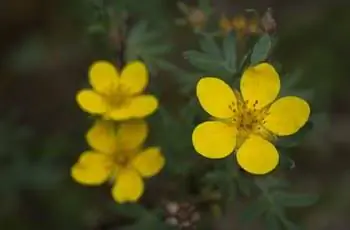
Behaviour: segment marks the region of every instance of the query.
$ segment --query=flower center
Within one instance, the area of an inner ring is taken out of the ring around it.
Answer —
[[[114,87],[109,90],[104,96],[107,102],[108,102],[111,107],[120,107],[128,102],[128,92],[127,88],[126,88],[119,85],[116,87]]]
[[[252,108],[247,108],[248,101],[244,101],[240,98],[235,105],[234,101],[229,107],[233,114],[233,115],[230,121],[237,129],[238,133],[237,137],[238,145],[240,145],[249,135],[254,134],[262,136],[266,138],[268,134],[266,133],[267,131],[262,124],[265,124],[265,118],[268,114],[268,113],[266,108],[260,109],[256,109],[257,105],[258,105],[259,101],[255,101]]]
[[[128,165],[129,161],[129,156],[128,158],[127,154],[118,152],[119,153],[114,154],[113,159],[114,164],[120,167],[126,167]]]
[[[127,167],[132,159],[136,154],[137,153],[136,150],[119,150],[114,153],[113,156],[112,161],[113,159],[114,164],[118,165],[120,167]]]

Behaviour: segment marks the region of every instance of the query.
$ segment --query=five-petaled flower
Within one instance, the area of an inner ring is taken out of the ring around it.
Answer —
[[[87,141],[93,150],[86,151],[82,153],[77,163],[72,167],[71,172],[72,177],[78,182],[85,185],[99,185],[109,180],[114,184],[112,191],[112,195],[115,200],[120,203],[137,201],[143,193],[144,189],[144,183],[142,177],[147,178],[156,175],[164,166],[165,160],[158,147],[149,147],[142,151],[142,144],[147,136],[148,130],[146,122],[142,120],[131,120],[120,124],[117,129],[112,121],[98,120],[87,133],[86,137]]]
[[[147,70],[144,64],[138,61],[135,61],[127,64],[120,74],[119,74],[117,69],[110,63],[105,61],[97,61],[91,67],[89,73],[89,81],[94,90],[84,89],[78,92],[77,97],[77,102],[83,110],[92,114],[102,114],[104,119],[121,120],[126,120],[134,118],[143,118],[153,113],[158,108],[158,101],[153,95],[141,95],[148,83],[148,75]]]
[[[308,103],[302,99],[294,96],[288,96],[280,98],[275,101],[280,91],[280,81],[279,76],[274,67],[267,63],[262,63],[253,67],[249,67],[243,74],[240,83],[241,94],[233,90],[224,82],[218,78],[208,77],[202,78],[197,85],[197,96],[201,105],[214,119],[200,124],[194,130],[192,136],[193,145],[197,152],[206,157],[214,159],[223,158],[227,156],[237,149],[236,157],[238,163],[244,170],[253,174],[265,174],[270,172],[278,165],[279,157],[277,150],[271,142],[275,136],[284,136],[296,133],[308,120],[310,113],[310,109]]]

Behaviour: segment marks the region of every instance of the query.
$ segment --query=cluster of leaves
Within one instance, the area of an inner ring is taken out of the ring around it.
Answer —
[[[111,16],[110,9],[116,6],[112,4],[107,7],[103,5],[101,6],[108,18],[107,23],[97,23],[103,26],[107,38],[113,26],[118,25],[123,49],[118,51],[123,53],[124,62],[139,59],[143,60],[149,68],[152,76],[157,75],[159,70],[163,70],[174,76],[173,80],[177,83],[179,91],[173,90],[177,96],[186,98],[185,102],[181,102],[177,109],[172,109],[168,106],[163,104],[156,115],[150,120],[153,128],[152,137],[160,143],[167,160],[165,171],[166,175],[178,177],[185,179],[194,178],[194,186],[197,186],[195,194],[189,194],[187,197],[199,197],[203,195],[200,191],[208,191],[210,195],[216,193],[221,194],[214,203],[224,212],[242,200],[249,199],[244,211],[240,212],[242,222],[250,222],[260,217],[266,224],[266,229],[298,229],[297,225],[286,217],[286,207],[303,207],[311,205],[317,200],[317,196],[310,194],[296,194],[288,192],[286,182],[274,176],[258,177],[248,176],[240,170],[233,158],[228,158],[218,162],[198,161],[191,143],[191,133],[195,125],[204,118],[204,112],[200,109],[195,97],[194,89],[198,80],[203,76],[215,76],[219,77],[231,85],[237,87],[242,73],[246,68],[266,60],[273,62],[271,58],[271,52],[276,40],[266,33],[253,39],[253,44],[242,57],[238,57],[236,35],[232,32],[224,36],[217,36],[209,33],[194,31],[199,38],[199,49],[184,52],[183,57],[192,67],[191,72],[166,61],[166,56],[170,53],[172,46],[164,41],[163,31],[155,29],[146,21],[138,20],[128,25],[126,18],[120,17],[116,19]],[[131,205],[114,205],[112,209],[121,215],[134,220],[133,224],[125,226],[125,229],[139,229],[146,226],[151,229],[165,229],[169,227],[161,221],[163,214],[161,210],[149,210],[138,204]],[[288,154],[300,143],[313,126],[311,120],[297,135],[278,140],[277,146],[281,155],[281,161],[280,168],[287,170],[294,168],[295,164]],[[312,91],[304,89],[298,91],[297,84],[302,72],[298,71],[292,74],[282,74],[281,78],[282,84],[281,96],[291,94],[300,96],[312,103]],[[120,15],[126,11],[130,12],[134,11],[126,4],[118,7]],[[208,12],[208,1],[201,1]],[[190,188],[181,188],[189,193],[193,193]],[[188,13],[181,3],[180,8]],[[117,23],[110,23],[114,18]],[[156,85],[157,91],[162,86]],[[279,66],[278,62],[273,65]]]
[[[317,195],[313,194],[297,194],[287,191],[288,185],[285,180],[273,176],[259,177],[247,177],[243,172],[238,169],[237,165],[232,158],[229,158],[215,169],[207,173],[203,179],[205,185],[214,188],[218,188],[224,195],[223,209],[228,206],[232,206],[240,199],[239,195],[254,197],[254,192],[257,197],[252,200],[241,214],[241,219],[245,222],[250,222],[261,216],[266,224],[266,229],[299,229],[299,227],[288,219],[285,214],[285,209],[291,207],[304,207],[312,205],[317,201]],[[270,54],[275,41],[268,34],[264,34],[258,38],[255,43],[247,53],[241,60],[237,59],[236,55],[234,34],[230,34],[223,38],[221,48],[212,37],[205,36],[200,39],[200,51],[187,51],[184,55],[193,66],[202,71],[202,76],[216,76],[220,77],[231,85],[237,86],[242,71],[247,67],[270,59]],[[292,151],[294,147],[301,143],[313,126],[311,119],[298,133],[292,136],[284,138],[280,138],[276,144],[281,155],[280,169],[287,170],[294,168],[295,164],[288,154]],[[312,90],[308,89],[295,89],[301,74],[300,70],[292,74],[285,74],[281,76],[282,85],[281,96],[288,95],[297,95],[308,100],[312,105]]]

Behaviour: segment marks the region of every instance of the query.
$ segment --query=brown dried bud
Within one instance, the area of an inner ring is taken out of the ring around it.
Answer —
[[[201,28],[205,25],[207,20],[207,16],[205,14],[202,10],[195,8],[191,8],[188,15],[188,20],[191,25],[196,28]]]
[[[170,225],[177,227],[182,230],[191,230],[196,229],[197,222],[200,220],[200,215],[196,208],[193,204],[186,202],[167,202],[165,205],[165,209],[166,213],[165,222]]]
[[[274,32],[276,30],[277,24],[275,20],[272,15],[272,9],[270,8],[268,8],[266,12],[264,14],[261,20],[262,27],[264,28],[265,32]]]

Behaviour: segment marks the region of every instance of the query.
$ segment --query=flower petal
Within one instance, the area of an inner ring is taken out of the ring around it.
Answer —
[[[135,149],[141,145],[142,145],[146,138],[147,138],[148,132],[148,127],[146,121],[142,120],[131,120],[121,124],[120,125],[118,129],[117,134],[118,145],[123,149],[126,150],[131,150]]]
[[[100,151],[100,152],[108,154],[113,153],[115,152],[118,146],[117,145],[118,138],[117,137],[116,127],[114,125],[112,121],[101,120],[97,120],[94,124],[89,130],[86,135],[86,139],[89,145],[96,150]]]
[[[133,160],[132,163],[133,167],[138,170],[139,173],[144,177],[151,177],[155,175],[160,172],[160,171],[163,167],[165,163],[165,160],[163,156],[160,151],[160,148],[155,147],[151,147],[138,154]]]
[[[269,173],[278,165],[279,159],[279,155],[275,147],[269,142],[258,136],[251,136],[246,140],[238,150],[237,155],[237,161],[240,166],[246,171],[252,174],[256,174],[260,175]]]
[[[300,98],[293,96],[288,96],[279,99],[271,105],[268,111],[269,115],[265,118],[265,122],[264,126],[269,130],[275,134],[281,136],[290,135],[297,132],[307,121],[309,117],[310,113],[310,108],[307,102]]]
[[[120,170],[118,176],[117,174],[116,182],[112,189],[112,195],[116,202],[120,203],[131,202],[135,202],[140,198],[143,193],[144,189],[144,185],[143,181],[141,177],[136,170],[134,170],[130,168],[125,168]]]
[[[248,107],[250,108],[254,107],[254,103],[256,109],[260,109],[269,104],[275,100],[280,90],[280,81],[279,76],[273,66],[267,63],[262,63],[252,67],[248,68],[243,74],[240,83],[240,87],[243,98],[247,103]]]
[[[141,95],[131,98],[131,99],[129,103],[119,108],[116,108],[109,113],[109,117],[110,117],[115,120],[124,120],[134,118],[143,118],[153,113],[157,109],[158,105],[158,99],[151,95]]]
[[[233,114],[232,109],[236,108],[237,101],[234,93],[230,86],[223,81],[217,78],[211,77],[205,77],[200,80],[197,85],[196,90],[197,96],[201,105],[206,112],[215,117],[220,118],[227,118],[232,117]]]
[[[230,126],[222,122],[216,121],[208,121],[198,125],[194,130],[192,135],[192,139],[193,145],[196,151],[200,154],[207,158],[216,159],[223,158],[227,156],[232,153],[236,145],[236,129],[232,126]]]
[[[76,99],[81,109],[89,113],[96,114],[101,114],[107,111],[107,105],[104,99],[100,95],[95,92],[91,90],[82,90],[77,93]]]
[[[139,93],[143,91],[147,85],[148,83],[148,73],[146,67],[142,62],[138,61],[134,61],[126,65],[122,72],[120,80],[120,83],[128,95],[134,95]]]
[[[115,67],[110,63],[106,61],[98,61],[94,63],[93,63],[89,71],[89,78],[91,86],[98,92],[101,93],[106,93],[111,90],[117,87],[119,79],[118,73]]]
[[[109,162],[107,157],[103,154],[97,152],[91,151],[87,151],[82,153],[77,163],[72,167],[71,171],[71,175],[73,179],[79,183],[87,185],[99,185],[103,183],[107,180],[111,173],[112,168],[112,164]]]

